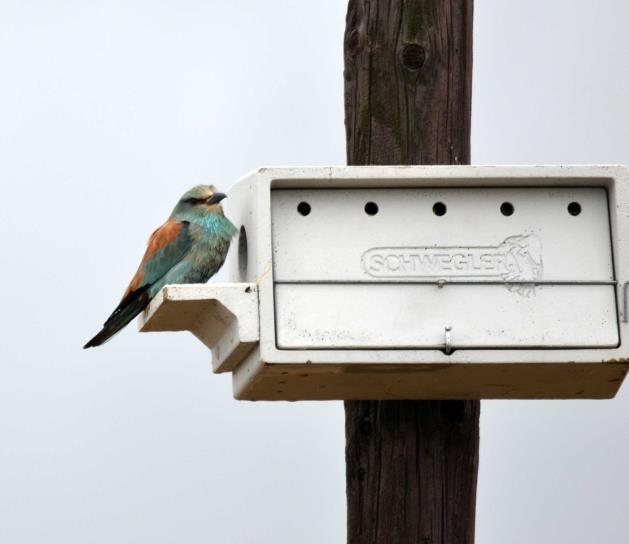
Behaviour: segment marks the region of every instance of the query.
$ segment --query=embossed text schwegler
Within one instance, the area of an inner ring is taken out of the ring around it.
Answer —
[[[507,281],[535,281],[541,278],[543,269],[542,265],[541,244],[538,236],[530,234],[511,236],[497,246],[457,247],[380,247],[367,250],[362,256],[362,265],[365,272],[372,277],[383,278],[446,278],[450,277],[467,278],[501,278]]]
[[[505,262],[506,258],[504,254],[496,252],[496,248],[485,247],[459,248],[431,248],[425,247],[419,248],[391,247],[389,248],[374,248],[367,251],[363,256],[363,265],[366,272],[370,275],[376,277],[431,277],[454,276],[476,277],[499,276],[507,272]]]

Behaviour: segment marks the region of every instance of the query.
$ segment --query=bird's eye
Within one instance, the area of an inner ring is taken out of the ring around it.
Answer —
[[[205,202],[205,199],[201,199],[192,197],[185,199],[185,202],[190,204],[193,205],[199,204]]]

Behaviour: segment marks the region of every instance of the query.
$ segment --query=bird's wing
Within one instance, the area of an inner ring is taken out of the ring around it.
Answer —
[[[151,299],[150,289],[153,284],[158,281],[172,268],[182,260],[192,245],[192,240],[188,232],[189,222],[177,222],[169,220],[153,232],[149,239],[147,249],[138,269],[118,306],[108,318],[100,332],[86,344],[84,348],[97,346],[105,342],[124,327],[146,307]]]
[[[181,261],[192,245],[192,239],[189,233],[189,223],[185,221],[177,222],[170,219],[152,233],[148,242],[146,251],[136,273],[130,283],[122,298],[122,301],[133,292],[146,286],[152,285],[160,279],[172,268]]]

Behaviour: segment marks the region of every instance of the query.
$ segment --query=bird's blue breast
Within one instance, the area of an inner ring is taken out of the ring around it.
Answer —
[[[233,238],[237,231],[236,227],[222,214],[214,213],[209,213],[194,218],[193,222],[193,227],[197,227],[196,229],[198,236],[204,238],[208,243],[223,241],[229,242]]]
[[[192,241],[192,245],[182,260],[176,265],[156,284],[152,287],[153,295],[159,291],[163,285],[181,283],[204,283],[218,271],[225,261],[231,241],[237,230],[229,220],[222,215],[214,214],[208,214],[201,217],[191,218],[188,231]]]

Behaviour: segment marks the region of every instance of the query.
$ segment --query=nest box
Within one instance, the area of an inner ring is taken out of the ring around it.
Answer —
[[[240,231],[226,262],[230,284],[167,285],[143,314],[141,330],[190,330],[212,350],[215,372],[232,372],[235,398],[256,400],[349,399],[593,398],[614,397],[629,367],[629,325],[627,321],[627,286],[629,282],[629,171],[620,166],[539,167],[435,167],[263,168],[239,180],[229,191],[224,211]]]

